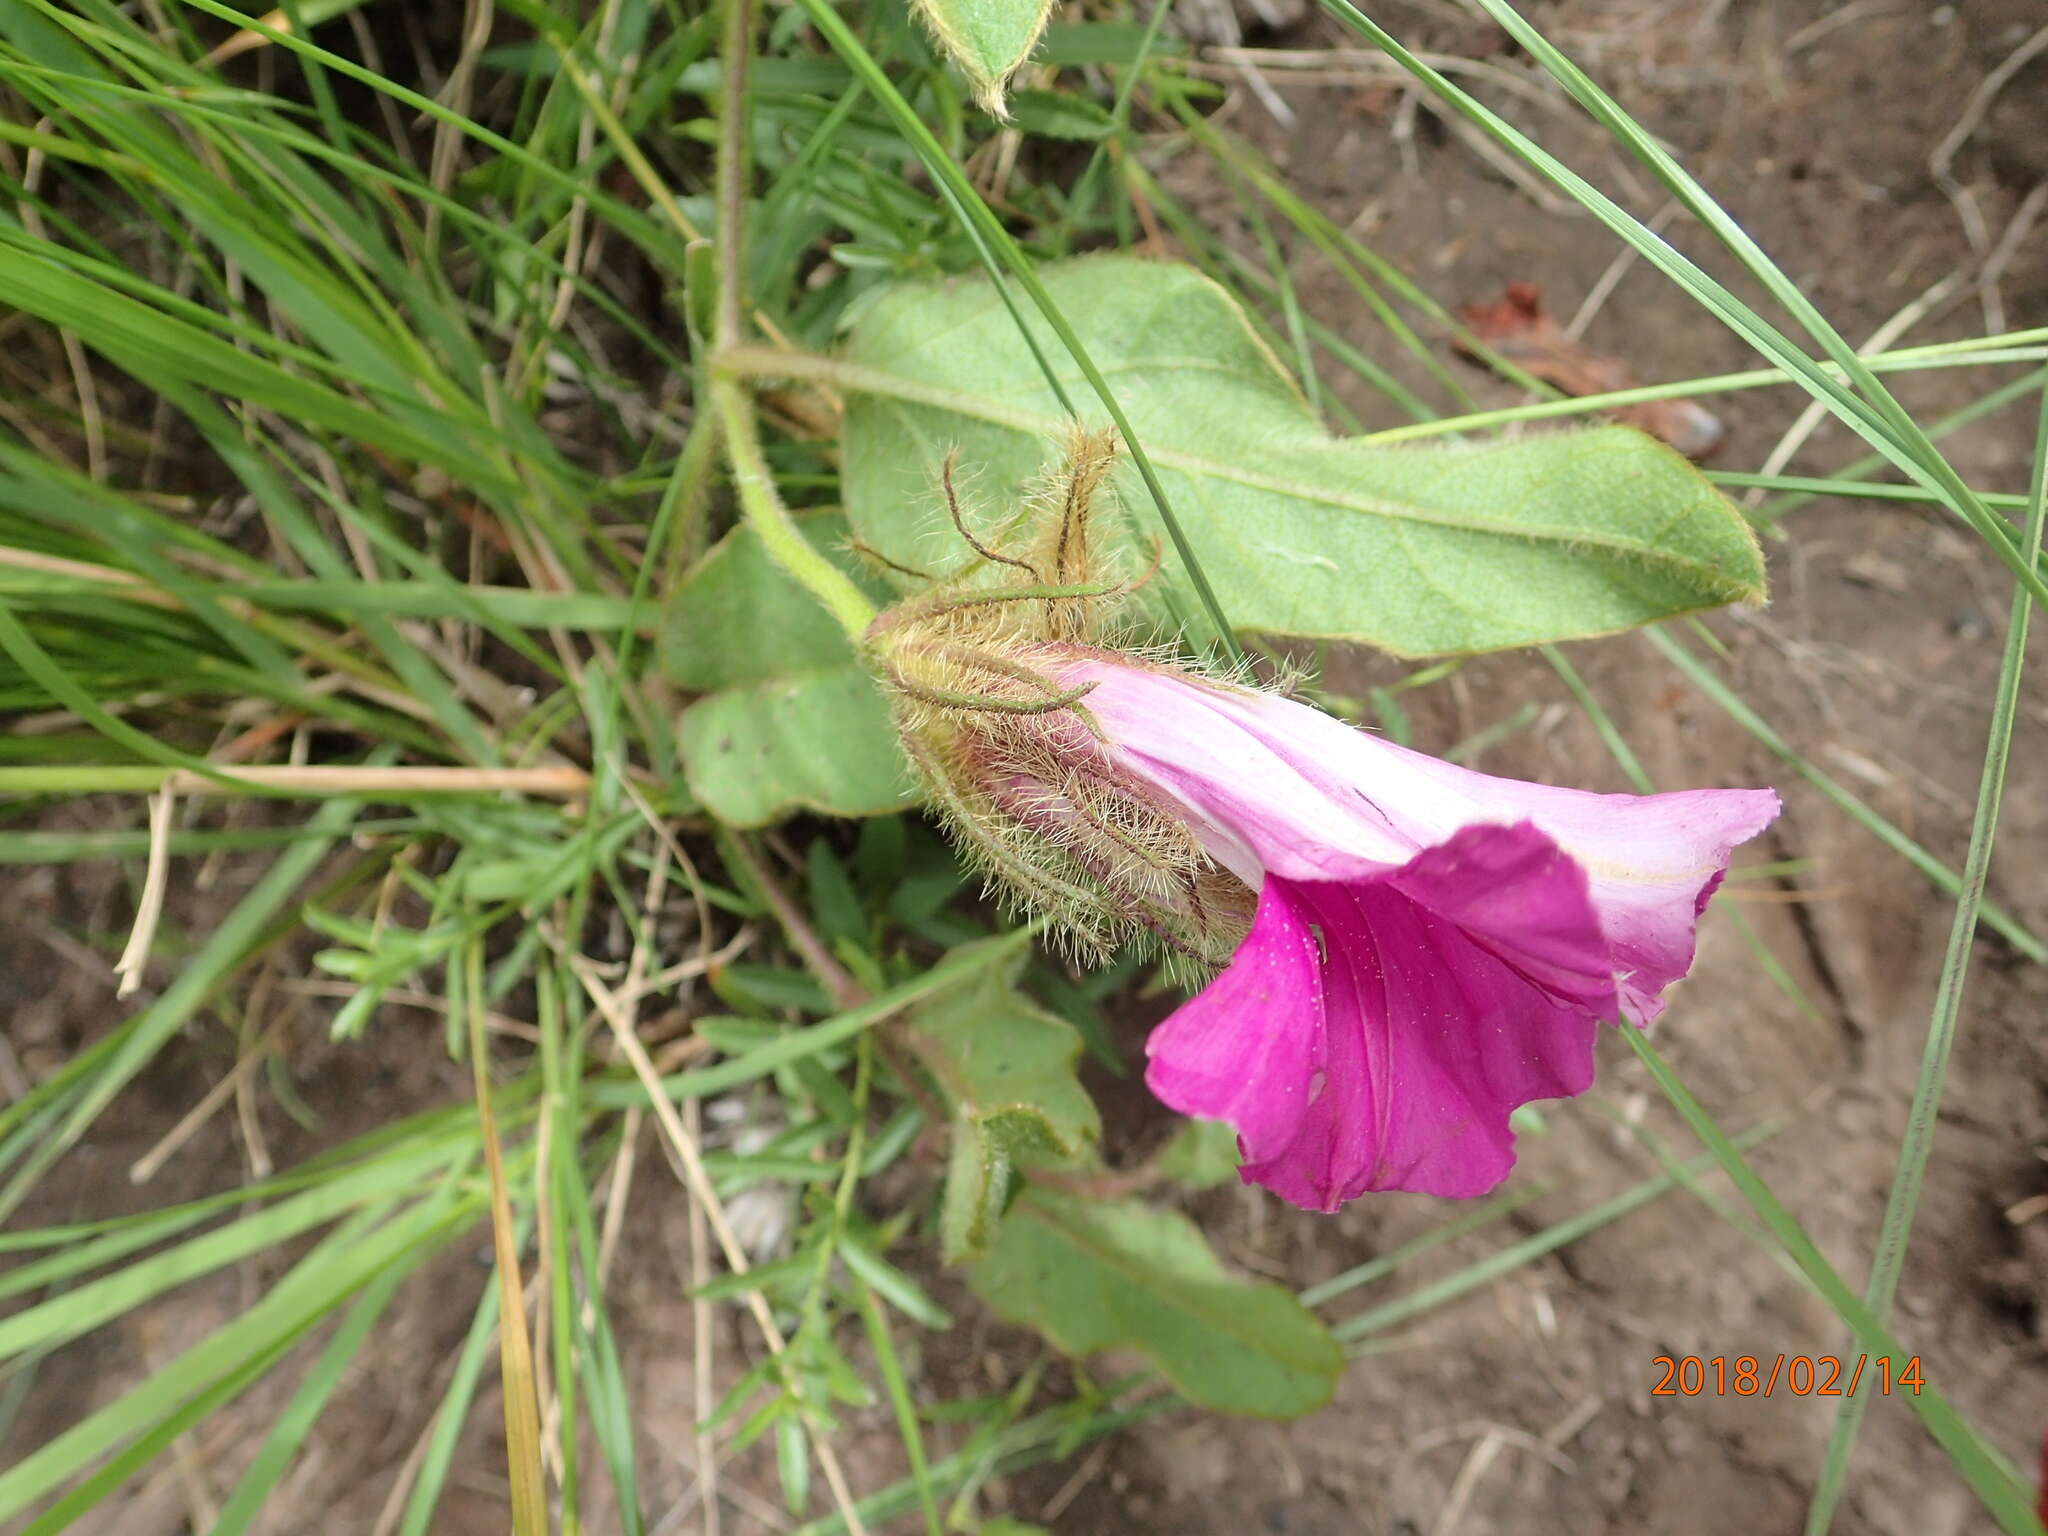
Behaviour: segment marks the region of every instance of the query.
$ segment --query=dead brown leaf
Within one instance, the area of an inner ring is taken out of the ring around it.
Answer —
[[[1472,338],[1493,354],[1574,397],[1631,389],[1641,382],[1626,362],[1593,351],[1564,333],[1549,314],[1536,284],[1511,281],[1495,304],[1467,306],[1460,315]],[[1675,399],[1640,403],[1606,412],[1614,419],[1634,424],[1691,458],[1703,459],[1719,445],[1725,431],[1718,417],[1689,400]],[[1490,366],[1492,358],[1460,340],[1458,352],[1476,362]]]

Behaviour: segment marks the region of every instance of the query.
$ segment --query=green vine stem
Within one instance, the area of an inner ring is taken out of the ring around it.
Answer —
[[[817,598],[857,644],[877,614],[874,606],[849,577],[824,558],[802,535],[780,498],[762,449],[750,396],[736,378],[714,363],[709,383],[713,409],[717,412],[742,511],[773,560]]]
[[[742,512],[775,562],[814,595],[858,644],[877,613],[866,596],[803,537],[781,499],[763,452],[751,395],[733,372],[722,366],[721,355],[741,344],[746,268],[745,216],[748,163],[748,81],[753,21],[752,0],[727,0],[725,35],[725,90],[716,171],[718,217],[716,239],[719,290],[714,324],[716,347],[706,382],[711,408],[722,434]]]

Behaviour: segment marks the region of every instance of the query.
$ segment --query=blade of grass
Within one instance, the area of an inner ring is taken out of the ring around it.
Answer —
[[[1828,353],[1902,443],[1949,492],[1956,510],[1975,522],[1988,524],[1980,508],[1970,512],[1974,497],[1918,425],[1799,286],[1774,263],[1740,222],[1731,217],[1681,165],[1592,79],[1517,12],[1509,0],[1478,0],[1479,4],[1617,140],[1639,158],[1698,221],[1715,236]],[[1998,523],[1998,534],[2009,538],[2010,531]]]
[[[87,1132],[99,1114],[186,1021],[196,1013],[245,960],[278,913],[344,833],[359,809],[357,802],[337,798],[320,807],[308,824],[312,836],[285,851],[206,941],[160,998],[138,1015],[108,1059],[100,1065],[65,1114],[62,1124],[46,1138],[0,1193],[0,1219],[18,1207],[53,1161]]]
[[[1552,1192],[1550,1184],[1529,1183],[1495,1196],[1437,1224],[1386,1253],[1300,1292],[1298,1298],[1304,1306],[1317,1307],[1392,1273],[1422,1253],[1495,1222]]]
[[[490,1180],[490,1208],[496,1271],[500,1293],[499,1349],[514,1536],[548,1536],[548,1517],[532,1347],[528,1332],[514,1219],[494,1112],[489,1079],[481,942],[466,944],[461,1002],[466,1012],[476,1098]]]
[[[699,1098],[749,1082],[851,1040],[865,1030],[930,995],[954,985],[983,970],[1002,964],[1038,932],[1035,925],[1011,932],[999,940],[952,955],[875,998],[814,1025],[791,1030],[777,1038],[715,1066],[678,1073],[660,1079],[663,1095],[670,1099]],[[648,1103],[644,1088],[628,1083],[594,1083],[587,1097],[594,1104],[615,1108]]]
[[[1772,360],[1908,475],[1942,494],[1943,502],[1976,531],[2037,599],[2048,603],[2048,579],[2021,561],[2011,528],[1985,507],[1908,417],[1902,426],[1899,409],[1868,369],[1801,296],[1793,312],[1811,321],[1845,375],[1875,390],[1879,404],[1858,395],[1675,248],[1584,179],[1418,57],[1348,0],[1317,0],[1326,12],[1388,54],[1454,109],[1564,191],[1759,351]],[[1630,121],[1501,0],[1478,0],[1571,88],[1589,92],[1582,100],[1603,102],[1595,115],[1672,180],[1667,183],[1723,238],[1734,240],[1737,254],[1760,263],[1752,272],[1775,291],[1790,284],[1717,207]]]
[[[19,1536],[55,1536],[77,1529],[81,1519],[186,1434],[229,1404],[277,1365],[299,1341],[317,1325],[317,1319],[308,1319],[297,1332],[286,1335],[239,1365],[234,1371],[177,1407],[109,1459],[91,1475],[51,1505],[37,1519],[19,1529]]]
[[[1444,416],[1365,434],[1370,441],[1383,444],[1475,431],[1611,410],[1644,403],[1736,392],[1798,383],[1784,369],[1777,367],[1736,371],[1598,393],[1548,399],[1457,416]],[[2048,351],[2038,347],[1980,346],[1976,349],[1938,353],[1924,347],[1873,355],[1865,360],[1875,371],[1902,373],[2039,361]],[[1942,492],[1922,486],[1924,499],[1941,501]],[[1870,462],[1874,468],[1889,461],[1877,455]],[[1820,367],[1839,373],[1830,363]]]
[[[886,1318],[870,1285],[863,1279],[855,1277],[856,1300],[897,1422],[898,1434],[910,1464],[910,1481],[915,1485],[927,1536],[942,1536],[943,1529],[935,1490],[925,1455],[922,1430],[901,1363],[896,1352]]]
[[[496,1339],[501,1293],[499,1286],[484,1287],[447,1388],[435,1413],[418,1473],[406,1502],[399,1536],[427,1536],[462,1434]]]
[[[427,94],[407,88],[356,61],[255,21],[220,0],[183,0],[186,7],[219,20],[264,34],[279,48],[380,95],[436,124],[446,123],[486,149],[542,181],[569,194],[588,198],[612,225],[665,270],[672,270],[673,249],[655,222],[626,201],[589,182],[577,171],[559,167],[521,144],[496,133]],[[34,21],[47,32],[82,25],[48,0],[29,0]],[[11,9],[22,15],[23,7],[0,8],[0,18]],[[203,87],[210,83],[203,75],[195,82]]]
[[[262,1211],[136,1263],[116,1273],[73,1288],[0,1321],[0,1358],[57,1346],[138,1307],[165,1292],[333,1221],[362,1205],[375,1209],[399,1200],[436,1173],[444,1174],[459,1148],[430,1145],[421,1152],[381,1157]],[[50,1266],[25,1266],[31,1277],[45,1283],[61,1278],[72,1269],[72,1255],[66,1253]],[[87,1249],[110,1247],[104,1239]]]
[[[1670,1170],[1643,1180],[1616,1195],[1438,1280],[1334,1324],[1332,1333],[1347,1346],[1430,1311],[1476,1287],[1524,1265],[1626,1215],[1712,1168],[1713,1158],[1703,1158],[1681,1170]],[[1783,1128],[1782,1122],[1769,1122],[1746,1131],[1737,1141],[1743,1146],[1754,1145]]]
[[[1736,489],[1757,488],[1788,493],[1785,499],[1789,504],[1824,497],[1926,504],[1939,498],[1921,486],[1859,480],[1843,475],[1832,477],[1760,474],[1737,471],[1707,470],[1707,477],[1719,485]],[[2003,510],[2026,510],[2029,500],[2025,493],[1977,492],[1985,505]],[[1762,509],[1750,515],[1752,523],[1764,523]],[[2029,381],[2033,389],[2039,389],[2039,378]]]
[[[1947,896],[1960,896],[1963,886],[1961,877],[1828,775],[1812,765],[1664,627],[1655,626],[1641,632],[1703,694],[1888,847],[1901,855]],[[1987,901],[1982,906],[1982,920],[2029,959],[2038,962],[2048,959],[2048,946],[2002,909]]]
[[[1919,1072],[1864,1298],[1872,1316],[1883,1321],[1894,1301],[1931,1152],[1994,844],[2013,735],[2032,606],[2026,591],[2016,589],[1995,693],[1970,841]],[[1870,1394],[1853,1393],[1838,1404],[1826,1457],[1810,1503],[1805,1529],[1808,1536],[1827,1536],[1844,1489],[1850,1460]],[[2048,502],[2048,389],[2044,389],[2034,454],[2033,480],[2022,548],[2030,562],[2039,557]]]
[[[1914,1359],[1848,1287],[1788,1211],[1672,1071],[1642,1030],[1625,1027],[1621,1032],[1667,1098],[1748,1201],[1774,1237],[1874,1359],[1886,1363],[1895,1381]],[[1901,1394],[2007,1536],[2041,1536],[2043,1527],[2032,1511],[2032,1493],[1958,1414],[1935,1386]]]
[[[932,175],[1019,286],[1023,288],[1101,402],[1147,488],[1179,560],[1225,655],[1234,662],[1243,658],[1232,629],[1173,510],[1151,462],[1114,393],[1079,337],[1039,280],[1028,258],[975,190],[972,183],[827,0],[799,0],[815,26],[890,115]]]
[[[390,1266],[419,1262],[440,1248],[475,1217],[478,1203],[451,1184],[379,1226],[351,1222],[314,1248],[291,1272],[246,1312],[176,1358],[143,1383],[0,1471],[0,1520],[13,1517],[67,1477],[89,1465],[253,1361],[271,1358]]]
[[[1104,1407],[1075,1412],[1079,1404],[1047,1410],[1001,1431],[990,1446],[955,1453],[930,1466],[930,1480],[935,1488],[950,1489],[1067,1456],[1098,1439],[1182,1406],[1174,1396],[1163,1395],[1121,1407]],[[857,1512],[863,1519],[888,1520],[918,1507],[920,1488],[914,1478],[906,1479],[860,1501]],[[790,1536],[840,1536],[849,1529],[844,1517],[835,1515],[798,1526]]]
[[[353,1305],[262,1442],[253,1461],[218,1514],[208,1536],[241,1536],[263,1512],[264,1505],[284,1476],[409,1271],[395,1267],[371,1281]]]

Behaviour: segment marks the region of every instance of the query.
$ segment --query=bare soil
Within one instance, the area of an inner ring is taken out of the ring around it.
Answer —
[[[1073,1463],[999,1484],[1015,1515],[1073,1533],[1313,1536],[1769,1536],[1798,1530],[1832,1412],[1812,1397],[1654,1396],[1658,1356],[1843,1355],[1842,1331],[1761,1244],[1679,1192],[1397,1329],[1351,1369],[1333,1406],[1294,1425],[1165,1418]],[[1952,273],[1974,271],[2048,169],[2048,57],[2014,76],[1953,162],[1952,202],[1929,163],[1986,78],[2044,19],[2038,0],[1829,4],[1816,0],[1556,0],[1531,14],[1672,147],[1855,342]],[[1758,858],[1805,860],[1795,876],[1730,885],[1704,929],[1700,963],[1659,1028],[1659,1046],[1729,1129],[1786,1119],[1753,1159],[1852,1283],[1867,1270],[1947,938],[1950,903],[1681,680],[1644,639],[1575,646],[1572,656],[1660,786],[1775,784],[1788,807]],[[1804,507],[1769,546],[1776,601],[1711,621],[1744,696],[1806,756],[1954,866],[1962,860],[2010,585],[1993,559],[1943,514],[1875,500]],[[1897,1320],[1928,1374],[2023,1467],[2048,1429],[2048,1220],[2015,1223],[2006,1212],[2048,1189],[2048,972],[1981,938]],[[1591,219],[1545,208],[1407,98],[1382,68],[1306,85],[1266,72],[1287,124],[1240,83],[1227,122],[1273,154],[1293,185],[1447,300],[1487,302],[1510,280],[1536,282],[1562,317],[1598,286],[1618,247]],[[446,1379],[489,1262],[482,1234],[401,1295],[264,1532],[369,1532]],[[659,1531],[697,1531],[682,1204],[652,1177],[637,1187],[614,1297]],[[60,1170],[27,1220],[108,1215],[231,1186],[245,1175],[249,1139],[219,1115],[140,1189],[126,1172],[234,1061],[234,1040],[219,1027],[193,1032]],[[1648,1137],[1694,1152],[1627,1048],[1614,1041],[1596,1094],[1524,1139],[1523,1174],[1556,1190],[1483,1235],[1448,1244],[1359,1301],[1372,1306],[1615,1194],[1658,1170]],[[0,996],[24,1067],[100,1033],[116,1005],[73,935],[116,930],[125,876],[104,867],[10,879],[15,927],[0,934]],[[317,1006],[292,1033],[290,1080],[320,1118],[301,1127],[266,1093],[255,1112],[279,1166],[397,1114],[467,1095],[429,1014],[386,1022],[361,1045],[327,1045]],[[1628,784],[1540,657],[1484,658],[1414,700],[1419,745],[1443,749],[1535,701],[1537,719],[1478,760],[1487,771],[1612,790]],[[1322,1219],[1233,1188],[1189,1202],[1222,1251],[1246,1271],[1305,1286],[1383,1253],[1445,1218],[1441,1202],[1381,1196]],[[19,1455],[248,1303],[274,1275],[257,1265],[186,1288],[133,1326],[97,1335],[47,1364],[7,1443]],[[1906,1405],[1895,1396],[1871,1411],[1837,1531],[1847,1536],[1954,1536],[1989,1529]],[[1752,354],[1640,263],[1624,272],[1585,336],[1650,380],[1742,369]],[[286,1396],[266,1382],[88,1531],[153,1536],[199,1529]],[[1991,897],[2037,930],[2048,929],[2048,715],[2035,693],[2020,721]],[[480,1397],[438,1531],[465,1536],[506,1529],[495,1399]],[[1494,96],[1645,218],[1664,202],[1647,175],[1554,108]],[[972,1325],[924,1346],[935,1395],[1006,1386],[1026,1353],[1004,1330]],[[1374,12],[1420,47],[1514,68],[1502,37],[1441,0],[1403,0]],[[1957,432],[1947,446],[1976,486],[2023,489],[2032,427],[2025,407]],[[1750,468],[1766,460],[1802,403],[1782,389],[1709,401],[1730,431],[1715,463]],[[2008,254],[1992,315],[2013,327],[2048,323],[2048,266],[2039,232]],[[725,1533],[779,1530],[773,1470],[752,1456],[726,1469]],[[1305,251],[1294,268],[1307,307],[1364,340],[1375,334],[1357,299]],[[1342,46],[1334,26],[1269,4],[1238,13],[1255,45]],[[1968,279],[1903,334],[1909,344],[1983,332],[1988,300]],[[900,1473],[880,1413],[851,1446],[848,1477],[865,1490]],[[1989,386],[1962,370],[1901,382],[1923,420]],[[1763,971],[1723,909],[1737,907],[1816,1009],[1808,1018]],[[1790,467],[1823,474],[1858,456],[1860,443],[1823,423]],[[1359,655],[1333,664],[1331,686],[1356,693],[1405,669]],[[1720,275],[1732,264],[1681,219],[1668,237]],[[745,1368],[749,1343],[736,1329],[718,1341],[728,1375]],[[1181,186],[1227,225],[1227,192]],[[1507,404],[1514,392],[1468,370],[1480,398]],[[201,896],[174,917],[202,929],[214,904]]]
[[[1796,1532],[1831,1429],[1832,1405],[1810,1397],[1656,1396],[1657,1356],[1854,1355],[1830,1313],[1743,1231],[1675,1193],[1396,1331],[1390,1350],[1358,1360],[1331,1410],[1291,1426],[1250,1428],[1191,1419],[1136,1435],[1104,1469],[1102,1494],[1070,1504],[1061,1531],[1499,1536]],[[1530,14],[1667,143],[1855,343],[1954,272],[1966,280],[1903,335],[1902,345],[1984,332],[1979,253],[1929,162],[1992,70],[2044,19],[2026,0],[1929,7],[1561,1]],[[1820,1013],[1809,1020],[1764,972],[1724,912],[1706,923],[1699,963],[1658,1030],[1659,1045],[1728,1129],[1788,1118],[1753,1160],[1852,1284],[1867,1273],[1951,923],[1949,901],[1699,695],[1640,637],[1572,647],[1573,658],[1659,786],[1774,784],[1787,806],[1757,858],[1807,860],[1796,877],[1724,890]],[[1713,620],[1741,695],[1803,754],[1955,867],[1965,850],[2010,584],[1973,537],[1943,515],[1897,503],[1829,501],[1793,512],[1770,553],[1775,601]],[[2031,1467],[2048,1421],[2046,1232],[2005,1212],[2048,1187],[2048,1052],[2038,1025],[2048,977],[1995,939],[1979,939],[1931,1168],[1895,1317],[1936,1383],[2022,1467]],[[1619,247],[1592,219],[1551,213],[1378,83],[1294,88],[1272,71],[1291,129],[1242,91],[1233,124],[1274,154],[1293,185],[1449,301],[1490,302],[1508,281],[1535,282],[1563,318],[1602,280]],[[1403,1272],[1409,1288],[1616,1194],[1657,1168],[1629,1127],[1644,1126],[1689,1157],[1695,1149],[1631,1054],[1615,1041],[1591,1103],[1548,1116],[1549,1135],[1524,1139],[1523,1172],[1559,1192]],[[1441,750],[1534,700],[1538,720],[1479,760],[1486,771],[1619,791],[1629,784],[1543,660],[1507,654],[1471,664],[1415,714],[1420,739]],[[1306,1284],[1373,1257],[1443,1218],[1440,1204],[1378,1197],[1321,1220],[1233,1191],[1199,1212],[1247,1269]],[[1901,1398],[1869,1413],[1836,1532],[1946,1536],[1990,1529]],[[1739,370],[1754,357],[1664,279],[1636,263],[1594,314],[1584,340],[1651,380]],[[1953,165],[1993,246],[2042,174],[2048,74],[2038,59],[2013,78]],[[2048,870],[2040,863],[2048,712],[2033,702],[2018,727],[1991,896],[2031,925],[2048,918]],[[2034,422],[2025,406],[1949,438],[1951,456],[1976,486],[2024,489]],[[1709,400],[1729,430],[1712,463],[1751,469],[1770,454],[1804,402],[1775,390]],[[1590,131],[1542,114],[1545,141],[1647,218],[1662,192]],[[1510,63],[1490,30],[1404,4],[1380,17],[1420,47]],[[2003,269],[2000,317],[2011,329],[2048,321],[2048,265],[2037,227]],[[1930,375],[1899,387],[1921,419],[1961,406],[1984,384]],[[1323,317],[1357,312],[1350,292],[1307,258],[1296,270],[1304,305]],[[1791,473],[1830,473],[1863,446],[1830,422],[1790,463]],[[1354,694],[1402,675],[1401,665],[1359,655],[1332,668],[1331,686]],[[1668,238],[1725,281],[1739,270],[1698,229],[1676,221]],[[1319,18],[1268,42],[1291,48],[1341,42]],[[1392,423],[1382,404],[1354,399],[1369,421]],[[1517,396],[1481,380],[1488,403]]]

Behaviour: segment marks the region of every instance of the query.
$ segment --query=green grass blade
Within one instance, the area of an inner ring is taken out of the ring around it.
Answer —
[[[1973,402],[1936,420],[1928,429],[1929,436],[1937,440],[2034,392],[2048,383],[2048,369],[2034,370],[1991,391]],[[1752,521],[1782,537],[1775,525],[1789,513],[1813,499],[1813,493],[1799,489],[1770,498],[1753,511]],[[1886,461],[1882,455],[1867,455],[1837,470],[1834,479],[1864,484],[1870,476],[1885,467]],[[2023,505],[2023,498],[2013,504],[1995,497],[1985,497],[1986,505]]]
[[[1790,385],[1798,382],[1779,367],[1743,370],[1563,398],[1548,398],[1524,404],[1453,416],[1441,416],[1368,434],[1371,441],[1382,444],[1423,439],[1574,416],[1646,403]],[[1914,348],[1870,356],[1864,360],[1873,371],[1905,373],[2036,361],[2046,354],[2039,347],[2001,348],[1930,355],[1928,349]],[[1928,501],[1943,501],[1943,492],[1922,486],[1918,493]],[[2032,389],[2028,386],[2012,395],[2000,395],[1994,403],[2002,403]],[[1873,469],[1888,462],[1881,454],[1868,461]],[[1832,365],[1820,365],[1833,377],[1841,372]]]
[[[431,1525],[475,1397],[494,1354],[500,1294],[498,1286],[488,1283],[483,1290],[446,1390],[432,1421],[431,1431],[416,1479],[407,1500],[398,1536],[429,1536]]]
[[[1647,1178],[1616,1195],[1440,1279],[1337,1323],[1331,1331],[1340,1342],[1350,1345],[1441,1306],[1472,1289],[1520,1267],[1634,1211],[1711,1169],[1712,1158],[1706,1158]],[[1768,1124],[1750,1129],[1740,1140],[1742,1145],[1754,1144],[1783,1127]]]
[[[422,1180],[445,1168],[457,1150],[444,1146],[413,1155],[381,1158],[276,1205],[129,1266],[113,1274],[73,1288],[0,1321],[0,1358],[64,1343],[183,1284],[324,1225],[361,1206],[372,1209],[408,1196]]]
[[[1654,626],[1642,632],[1695,687],[1872,834],[1903,857],[1948,896],[1958,897],[1963,889],[1962,878],[1832,778],[1810,763],[1662,626]],[[1982,920],[2029,959],[2038,962],[2048,959],[2048,948],[2036,935],[1996,905],[1987,902],[1982,905]]]
[[[952,956],[867,1002],[813,1025],[791,1031],[715,1066],[678,1073],[662,1079],[663,1091],[676,1100],[722,1092],[850,1041],[884,1019],[983,970],[1000,965],[1028,942],[1036,928],[1025,928]],[[590,1102],[614,1108],[646,1103],[645,1092],[637,1083],[595,1084],[586,1096]]]
[[[915,148],[930,174],[947,190],[957,209],[972,223],[981,239],[999,256],[1008,276],[1024,289],[1102,403],[1147,488],[1181,564],[1226,655],[1240,658],[1234,633],[1178,521],[1156,473],[1114,393],[1079,337],[1038,279],[1032,265],[962,171],[838,13],[824,0],[799,0],[835,52],[855,71]],[[1003,273],[991,275],[1002,291]]]
[[[1568,194],[1761,353],[1772,360],[1908,475],[1940,493],[1945,504],[1971,526],[2037,599],[2048,603],[2048,580],[2021,560],[2011,528],[1980,503],[1916,426],[1893,419],[1897,404],[1879,389],[1886,407],[1863,399],[1662,238],[1541,147],[1416,56],[1348,0],[1318,0],[1325,11],[1384,51],[1447,103]],[[1563,59],[1500,0],[1480,1],[1547,61]],[[1852,353],[1837,365],[1858,380],[1875,378]],[[1627,121],[1616,107],[1611,128]],[[1633,128],[1630,144],[1648,136]],[[1716,228],[1734,223],[1721,213]]]
[[[98,1068],[58,1126],[0,1192],[0,1219],[17,1208],[52,1161],[87,1132],[99,1114],[184,1023],[207,1002],[245,960],[280,911],[342,836],[360,808],[355,801],[338,799],[321,806],[308,823],[314,835],[286,850],[216,929],[159,999],[138,1015],[111,1056]]]
[[[943,1529],[936,1494],[924,1449],[923,1434],[902,1365],[895,1349],[886,1317],[872,1288],[861,1278],[855,1280],[857,1302],[896,1419],[898,1432],[911,1468],[910,1481],[915,1485],[927,1536],[942,1536]]]
[[[1975,523],[1988,523],[1979,507],[1973,515],[1965,510],[1974,497],[1918,425],[1796,283],[1773,262],[1752,236],[1645,130],[1571,60],[1547,40],[1505,0],[1477,0],[1596,120],[1655,173],[1664,186],[1740,261],[1753,278],[1809,332],[1874,407],[1898,439],[1957,500],[1955,506]]]
[[[1989,729],[1969,847],[1919,1072],[1865,1295],[1866,1305],[1879,1321],[1886,1317],[1894,1299],[1930,1157],[1994,843],[2015,724],[2032,604],[2027,592],[2018,589],[2014,596]],[[1855,1394],[1839,1403],[1825,1461],[1807,1514],[1806,1536],[1826,1536],[1838,1505],[1869,1394]],[[2048,390],[2043,391],[2023,549],[2029,561],[2039,558],[2048,499]]]
[[[1435,1247],[1478,1230],[1553,1192],[1551,1185],[1530,1182],[1483,1201],[1437,1224],[1389,1251],[1299,1293],[1298,1299],[1306,1306],[1318,1307],[1397,1271],[1404,1264]]]
[[[456,1196],[452,1187],[370,1231],[352,1223],[315,1248],[289,1275],[246,1312],[176,1358],[141,1384],[0,1472],[0,1520],[11,1518],[57,1485],[253,1360],[270,1356],[392,1265],[417,1263],[474,1220],[479,1204],[473,1196]]]
[[[1894,1379],[1913,1360],[1828,1263],[1799,1224],[1680,1081],[1641,1029],[1623,1028],[1622,1033],[1668,1099],[1718,1162],[1802,1273],[1856,1335],[1860,1347],[1874,1358],[1889,1361]],[[2032,1492],[1956,1412],[1935,1386],[1901,1394],[2007,1536],[2041,1536],[2043,1527],[2032,1511]]]
[[[394,1267],[369,1282],[302,1381],[300,1387],[264,1439],[252,1463],[223,1506],[207,1536],[241,1536],[264,1510],[264,1505],[290,1467],[371,1332],[411,1270],[407,1267]]]

